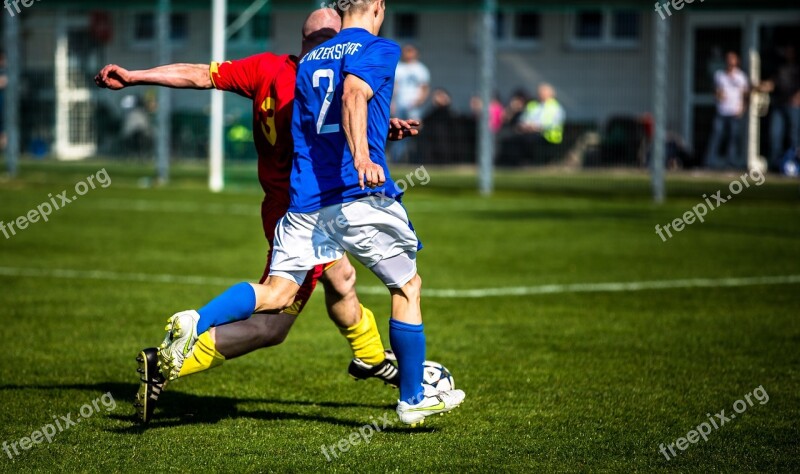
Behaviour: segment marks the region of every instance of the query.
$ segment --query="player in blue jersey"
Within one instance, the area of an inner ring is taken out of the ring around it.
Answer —
[[[302,58],[298,67],[292,130],[295,150],[291,180],[291,201],[289,212],[280,220],[276,229],[270,276],[264,284],[239,283],[196,312],[181,312],[171,318],[166,344],[159,353],[163,363],[169,367],[179,366],[200,333],[211,327],[249,318],[253,313],[278,312],[291,305],[309,270],[319,264],[336,260],[348,252],[376,274],[387,287],[391,295],[390,340],[400,369],[400,398],[396,411],[403,424],[418,425],[429,415],[450,411],[460,404],[466,395],[460,389],[426,394],[422,384],[426,345],[420,308],[421,280],[416,269],[416,255],[419,243],[405,210],[399,202],[402,193],[391,179],[386,163],[385,144],[396,67],[401,52],[397,43],[377,37],[385,15],[385,0],[352,0],[338,3],[343,28],[337,36],[313,49]]]

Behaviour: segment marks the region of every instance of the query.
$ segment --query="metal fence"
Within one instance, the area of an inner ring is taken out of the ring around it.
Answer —
[[[492,38],[482,36],[486,19],[478,2],[391,2],[382,34],[403,44],[413,44],[430,75],[427,84],[420,84],[422,103],[412,109],[397,106],[396,112],[417,114],[424,120],[423,134],[410,144],[389,147],[391,159],[397,163],[472,167],[479,163],[479,125],[487,111],[493,161],[495,167],[570,171],[565,177],[607,169],[650,173],[654,152],[663,152],[666,171],[705,170],[716,106],[714,75],[723,68],[727,51],[737,52],[747,75],[757,59],[761,67],[753,71],[754,85],[774,78],[789,59],[790,48],[800,49],[800,10],[789,3],[767,2],[757,8],[732,1],[724,11],[698,2],[667,13],[623,1],[596,6],[583,2],[490,2]],[[41,2],[5,19],[4,28],[14,27],[19,49],[18,63],[4,65],[19,73],[18,148],[26,159],[80,159],[95,157],[145,164],[154,163],[159,135],[168,134],[170,162],[209,158],[209,121],[211,94],[206,91],[172,91],[166,104],[155,87],[141,87],[115,92],[96,89],[92,77],[104,64],[113,62],[132,69],[151,68],[165,57],[158,42],[158,10],[152,1],[120,7],[64,1],[57,6]],[[226,41],[226,57],[235,59],[267,50],[283,53],[298,53],[300,23],[312,6],[263,1]],[[210,62],[211,11],[207,6],[174,1],[168,16],[169,55],[173,62],[206,63]],[[783,113],[783,98],[773,91],[772,107],[754,111],[755,132],[749,131],[745,114],[740,139],[725,166],[740,170],[757,163],[747,154],[747,144],[755,141],[754,153],[778,168],[777,156],[793,144],[789,127],[779,134],[774,114]],[[253,161],[251,104],[245,99],[229,95],[226,99],[223,134],[226,163]],[[537,103],[549,87],[565,115],[558,137],[536,128]],[[230,2],[226,23],[234,24],[252,2]],[[490,105],[484,105],[486,78],[493,78]],[[169,112],[166,123],[156,120],[160,107]],[[728,156],[724,145],[718,153]]]

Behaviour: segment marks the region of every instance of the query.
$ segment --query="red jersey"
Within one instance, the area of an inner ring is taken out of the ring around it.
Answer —
[[[251,100],[253,104],[253,135],[258,158],[258,177],[265,194],[265,204],[275,211],[280,218],[288,208],[290,179],[294,149],[291,131],[298,57],[263,53],[238,60],[210,64],[210,74],[213,85],[218,90],[234,92]]]

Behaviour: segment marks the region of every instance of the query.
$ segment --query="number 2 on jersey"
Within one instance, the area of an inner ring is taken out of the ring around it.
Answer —
[[[340,128],[340,124],[331,124],[325,125],[325,121],[327,116],[333,99],[335,88],[334,71],[331,69],[321,69],[314,72],[313,79],[313,87],[317,88],[321,86],[320,81],[323,78],[328,78],[328,83],[327,92],[321,108],[317,122],[317,130],[318,134],[326,134],[339,132]]]

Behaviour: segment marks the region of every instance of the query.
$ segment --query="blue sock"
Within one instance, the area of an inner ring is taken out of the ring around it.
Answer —
[[[414,325],[401,322],[390,318],[390,340],[391,346],[397,358],[400,375],[400,400],[410,404],[420,403],[424,395],[422,386],[424,371],[423,365],[426,357],[426,341],[423,324]]]
[[[255,312],[256,300],[255,291],[249,283],[238,283],[230,288],[210,302],[198,311],[200,318],[197,328],[197,335],[201,334],[207,331],[210,327],[247,319]]]

